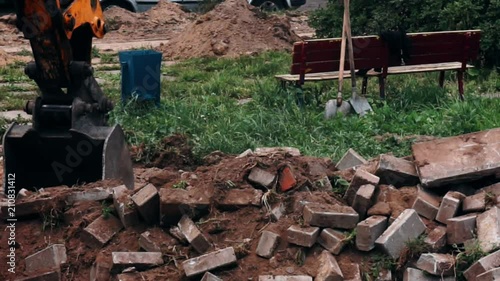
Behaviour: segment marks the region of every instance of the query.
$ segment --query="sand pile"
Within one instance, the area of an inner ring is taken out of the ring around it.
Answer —
[[[239,55],[268,50],[275,50],[290,49],[294,42],[301,39],[292,31],[288,18],[284,16],[268,15],[261,12],[257,9],[248,5],[245,0],[227,0],[219,5],[213,10],[204,15],[200,16],[196,21],[186,26],[183,32],[171,40],[170,43],[160,48],[167,57],[176,58],[185,58],[209,56],[217,56],[234,57]]]

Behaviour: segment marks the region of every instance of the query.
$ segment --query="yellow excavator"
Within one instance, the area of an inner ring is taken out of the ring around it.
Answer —
[[[104,94],[93,75],[93,69],[91,65],[92,43],[93,37],[102,38],[106,32],[105,22],[99,0],[17,0],[16,4],[17,26],[31,45],[34,61],[27,64],[25,72],[38,86],[40,94],[35,100],[26,102],[25,111],[32,116],[32,125],[12,124],[7,130],[3,138],[4,156],[4,187],[7,188],[7,178],[11,186],[14,175],[16,192],[23,188],[31,190],[47,187],[65,185],[71,186],[106,179],[119,179],[129,188],[133,188],[134,180],[131,159],[122,129],[119,125],[107,126],[108,113],[113,109],[113,104]]]

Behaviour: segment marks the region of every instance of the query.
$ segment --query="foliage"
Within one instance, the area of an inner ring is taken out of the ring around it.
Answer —
[[[482,29],[483,33],[481,41],[482,56],[486,64],[500,66],[500,59],[497,55],[500,51],[500,0],[494,0],[457,0],[433,0],[377,0],[373,1],[351,1],[351,22],[353,35],[365,35],[378,34],[381,30],[402,28],[409,32],[423,32],[453,30]],[[342,29],[343,8],[337,1],[329,0],[327,7],[312,13],[311,24],[317,31],[318,37],[340,37]]]
[[[454,243],[453,247],[457,253],[456,258],[456,271],[458,275],[457,278],[458,281],[466,281],[465,277],[463,276],[463,272],[467,269],[474,263],[478,261],[481,258],[487,255],[481,248],[480,243],[478,239],[473,239],[471,242],[465,243],[463,247],[460,247]]]

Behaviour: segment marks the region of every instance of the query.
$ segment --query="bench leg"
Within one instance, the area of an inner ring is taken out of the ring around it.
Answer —
[[[361,92],[362,96],[366,97],[364,96],[366,96],[367,88],[368,77],[364,76],[366,77],[363,77],[362,86],[362,94]]]
[[[460,100],[464,101],[464,94],[463,75],[463,71],[459,70],[457,72],[458,87]]]
[[[385,100],[385,77],[381,76],[378,77],[379,81],[380,97],[383,100]]]
[[[302,85],[300,83],[296,83],[295,86],[298,90],[296,92],[296,101],[298,106],[302,108],[305,106],[305,101],[304,94],[302,90]]]
[[[445,71],[440,71],[439,78],[439,85],[442,89],[444,86],[444,81],[445,75]]]

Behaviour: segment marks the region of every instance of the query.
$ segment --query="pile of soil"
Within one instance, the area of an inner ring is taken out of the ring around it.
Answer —
[[[301,39],[291,30],[290,20],[286,16],[268,15],[253,7],[243,0],[227,0],[206,14],[201,16],[194,22],[186,26],[182,33],[160,48],[166,56],[172,58],[186,58],[210,56],[216,56],[235,57],[242,54],[247,54],[269,50],[276,50],[291,49],[293,43]]]

